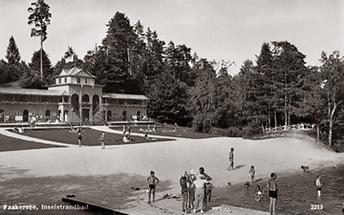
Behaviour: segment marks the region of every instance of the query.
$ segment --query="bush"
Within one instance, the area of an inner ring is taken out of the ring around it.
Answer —
[[[244,127],[242,131],[243,135],[243,138],[248,138],[262,133],[262,129],[260,127],[253,125],[249,125],[245,127]]]
[[[334,151],[339,152],[344,152],[344,141],[342,140],[340,141],[338,141],[334,143],[333,147]]]
[[[243,133],[241,129],[236,127],[230,127],[225,129],[221,128],[212,127],[209,132],[211,134],[223,136],[234,137],[242,137],[243,135]]]

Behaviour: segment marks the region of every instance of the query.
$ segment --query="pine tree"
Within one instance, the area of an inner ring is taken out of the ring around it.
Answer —
[[[6,58],[9,64],[14,65],[14,64],[18,64],[20,61],[20,54],[15,41],[12,35],[9,40],[9,44],[7,50]]]
[[[41,79],[43,80],[44,75],[43,68],[43,43],[47,38],[47,27],[50,23],[51,13],[49,12],[50,8],[50,6],[43,1],[45,0],[37,0],[36,2],[32,2],[30,8],[29,6],[28,11],[30,14],[28,18],[28,23],[29,25],[33,24],[34,26],[31,30],[31,37],[40,37],[40,72]]]
[[[21,87],[28,88],[35,88],[42,89],[46,87],[46,85],[54,83],[53,82],[53,70],[51,64],[51,62],[48,56],[44,50],[40,50],[35,52],[34,51],[33,55],[31,59],[31,63],[29,63],[29,69],[26,73],[25,72],[21,78],[20,83],[21,81]],[[42,66],[44,73],[44,79],[41,79],[40,72],[39,72],[41,67]],[[42,53],[42,58],[41,56]]]

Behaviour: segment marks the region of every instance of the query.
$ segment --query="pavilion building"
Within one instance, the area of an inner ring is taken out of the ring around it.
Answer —
[[[61,122],[98,124],[103,122],[116,121],[147,120],[147,103],[149,99],[143,95],[122,94],[114,93],[103,93],[103,86],[95,84],[95,76],[84,70],[75,67],[71,69],[63,69],[61,73],[55,78],[55,84],[48,87],[46,90],[0,87],[0,122],[6,122],[10,123],[17,122],[28,122],[33,117],[42,122]]]

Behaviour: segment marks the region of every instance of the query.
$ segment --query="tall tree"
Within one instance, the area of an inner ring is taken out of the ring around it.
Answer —
[[[45,0],[37,0],[36,2],[32,2],[30,8],[29,6],[28,11],[30,14],[28,18],[28,23],[29,25],[33,24],[34,26],[31,30],[31,37],[40,37],[40,72],[41,79],[43,80],[43,43],[47,38],[47,27],[50,23],[51,13],[49,12],[50,6],[43,1]]]
[[[21,86],[25,88],[37,88],[41,89],[46,87],[47,84],[52,84],[53,82],[53,70],[51,64],[51,62],[48,56],[44,50],[41,50],[34,52],[32,57],[31,59],[31,63],[29,63],[29,71],[26,72],[21,78]],[[43,74],[45,78],[41,79],[39,71],[40,71],[41,63],[41,52],[42,54],[42,63],[44,74]]]
[[[290,121],[291,114],[295,114],[294,111],[297,107],[298,102],[301,98],[299,93],[302,88],[305,75],[307,74],[307,68],[305,65],[305,55],[298,51],[297,47],[287,41],[282,41],[278,42],[274,41],[276,42],[272,42],[273,46],[274,71],[275,71],[274,78],[275,76],[277,90],[283,103],[281,106],[283,106],[284,118],[284,125],[286,130]]]
[[[193,69],[196,70],[198,75],[195,82],[195,85],[189,89],[190,103],[189,110],[192,115],[193,120],[192,125],[195,131],[202,132],[208,132],[215,123],[216,119],[216,103],[217,105],[216,96],[216,92],[215,83],[216,73],[211,63],[205,59],[201,59],[195,63]]]
[[[338,110],[344,101],[344,69],[343,64],[344,66],[344,59],[337,50],[328,55],[324,52],[322,52],[321,57],[321,62],[322,64],[320,68],[323,76],[322,88],[326,90],[327,110],[327,116],[329,128],[328,135],[328,142],[329,146],[332,146],[333,127],[336,120]]]
[[[324,95],[322,75],[320,72],[318,67],[309,67],[309,74],[305,78],[305,82],[303,86],[302,93],[303,94],[302,99],[300,103],[300,108],[297,110],[299,111],[298,115],[300,116],[307,117],[311,118],[311,122],[316,124],[317,140],[321,139],[320,138],[320,125],[324,118],[325,118],[326,114],[324,114],[324,109],[326,109],[326,102]]]
[[[6,58],[9,64],[14,65],[12,64],[16,64],[20,62],[20,54],[15,41],[12,35],[9,40],[9,44],[7,50]]]

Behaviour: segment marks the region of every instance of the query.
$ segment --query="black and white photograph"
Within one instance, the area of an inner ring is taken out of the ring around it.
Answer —
[[[184,215],[189,214],[230,215],[344,215],[344,1],[339,0],[70,0],[0,0],[0,215]]]

